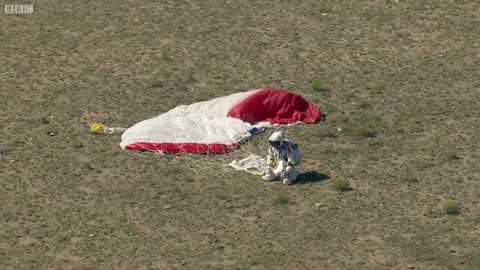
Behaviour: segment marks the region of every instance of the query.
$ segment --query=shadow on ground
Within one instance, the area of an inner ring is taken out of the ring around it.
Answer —
[[[330,179],[330,176],[314,171],[309,171],[300,174],[294,184],[303,184],[311,182],[321,182]]]

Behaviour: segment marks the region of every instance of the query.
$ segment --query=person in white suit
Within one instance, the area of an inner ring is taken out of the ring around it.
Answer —
[[[299,165],[301,159],[301,155],[297,144],[285,138],[281,131],[276,131],[268,139],[270,145],[267,157],[267,162],[269,169],[265,171],[263,177],[262,175],[263,180],[268,181],[279,179],[286,185],[290,185],[294,183],[300,173],[295,167],[295,166]]]

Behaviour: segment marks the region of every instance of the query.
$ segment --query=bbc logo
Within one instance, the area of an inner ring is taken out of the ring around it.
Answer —
[[[5,5],[5,13],[8,14],[24,14],[22,13],[28,14],[32,14],[33,12],[33,5]]]

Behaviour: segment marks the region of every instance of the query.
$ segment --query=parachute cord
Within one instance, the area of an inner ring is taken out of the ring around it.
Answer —
[[[210,171],[219,169],[228,171],[232,170],[229,165],[233,160],[240,160],[250,156],[259,156],[264,157],[267,155],[269,146],[267,134],[271,132],[265,132],[253,136],[247,141],[241,142],[236,149],[230,149],[232,146],[228,146],[229,148],[229,152],[222,154],[218,154],[213,152],[210,146],[206,149],[197,144],[195,149],[198,153],[208,151],[208,153],[204,155],[186,154],[182,147],[178,146],[177,152],[182,153],[179,155],[171,155],[167,153],[159,147],[152,150],[155,154],[160,155],[169,166],[182,167],[197,174],[206,170]],[[177,139],[176,133],[174,138]]]

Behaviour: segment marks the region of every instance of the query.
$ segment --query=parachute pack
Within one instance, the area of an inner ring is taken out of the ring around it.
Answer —
[[[301,153],[300,151],[297,143],[291,142],[291,148],[293,152],[293,161],[295,161],[291,164],[294,166],[298,166],[301,162]]]
[[[299,149],[298,144],[294,142],[287,139],[286,140],[287,147],[288,151],[288,155],[292,158],[290,158],[290,164],[294,166],[298,166],[301,162],[301,153]],[[289,157],[283,157],[286,159]]]

